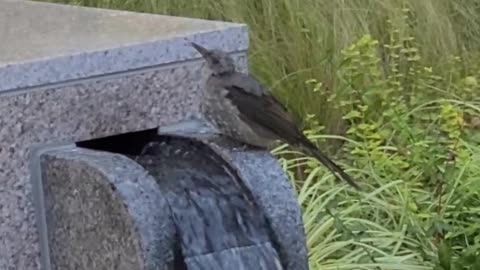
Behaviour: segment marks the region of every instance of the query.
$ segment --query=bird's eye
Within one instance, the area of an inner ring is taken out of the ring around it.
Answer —
[[[215,58],[212,59],[212,64],[219,64],[219,60]]]

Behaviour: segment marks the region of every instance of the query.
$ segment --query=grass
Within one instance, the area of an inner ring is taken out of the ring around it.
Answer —
[[[396,181],[375,190],[368,195],[358,199],[346,192],[342,186],[332,186],[325,174],[320,174],[318,170],[312,170],[305,181],[296,181],[300,202],[304,207],[304,220],[308,238],[308,245],[310,253],[309,261],[311,269],[431,269],[434,263],[424,262],[421,252],[425,252],[430,256],[435,257],[431,246],[425,244],[410,236],[407,224],[398,224],[391,226],[390,224],[398,223],[397,218],[406,214],[400,204],[385,201],[385,195],[391,195],[402,182]],[[290,163],[298,162],[298,160],[283,160],[285,168],[289,167]]]
[[[321,145],[334,144],[342,146],[337,159],[364,186],[365,192],[359,193],[337,182],[318,162],[293,151],[284,144],[273,151],[292,180],[302,207],[307,234],[311,269],[430,269],[441,270],[480,269],[480,83],[480,66],[477,62],[480,50],[480,1],[424,0],[196,0],[149,0],[66,0],[61,1],[91,6],[241,22],[249,24],[252,44],[249,56],[251,71],[271,88],[307,128],[306,134]]]
[[[470,66],[468,76],[462,71],[464,63],[461,58],[453,58],[444,64],[445,70],[432,68],[421,62],[422,57],[415,38],[408,33],[400,34],[392,23],[391,38],[387,43],[381,43],[367,34],[342,50],[341,64],[336,73],[339,83],[336,93],[327,97],[339,108],[348,126],[346,136],[321,135],[324,128],[312,120],[306,132],[314,142],[334,138],[343,141],[343,161],[354,166],[348,166],[350,173],[360,180],[366,192],[361,194],[348,190],[334,181],[329,173],[315,161],[304,157],[292,158],[291,150],[283,146],[274,151],[289,174],[304,210],[304,219],[308,234],[311,269],[480,269],[480,152],[480,86],[477,79],[480,73],[478,67]],[[312,93],[322,93],[322,84],[316,80],[308,80]]]

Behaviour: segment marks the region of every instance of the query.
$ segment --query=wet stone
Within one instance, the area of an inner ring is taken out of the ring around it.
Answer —
[[[170,208],[173,222],[177,231],[177,236],[186,263],[189,269],[283,269],[275,247],[269,222],[257,204],[251,192],[245,185],[242,180],[230,166],[206,145],[191,141],[186,144],[184,140],[172,139],[168,143],[160,141],[148,145],[141,156],[135,158],[156,180]],[[252,267],[259,265],[263,268]]]

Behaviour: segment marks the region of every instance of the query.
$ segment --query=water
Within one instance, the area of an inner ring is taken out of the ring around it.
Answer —
[[[136,157],[137,162],[145,167],[157,181],[170,206],[172,219],[177,229],[179,248],[184,263],[183,267],[190,270],[251,269],[283,269],[278,255],[272,243],[271,231],[267,220],[255,202],[251,193],[232,169],[219,157],[211,150],[203,144],[183,139],[171,139],[167,141],[159,141],[150,143],[144,150],[142,155]]]

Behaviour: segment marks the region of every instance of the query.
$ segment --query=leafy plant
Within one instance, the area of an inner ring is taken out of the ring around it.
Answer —
[[[480,103],[473,93],[479,93],[476,76],[460,73],[461,58],[454,58],[446,64],[451,72],[443,73],[421,63],[421,52],[415,39],[406,31],[401,32],[392,25],[388,42],[382,44],[367,34],[342,51],[342,63],[337,73],[338,87],[328,98],[342,113],[348,127],[345,137],[320,135],[321,127],[316,123],[309,123],[314,128],[305,132],[313,140],[332,138],[344,140],[343,162],[354,165],[348,170],[359,179],[368,192],[364,194],[357,194],[339,187],[332,176],[314,161],[305,162],[301,159],[281,159],[285,169],[289,172],[296,185],[300,201],[304,207],[304,216],[309,240],[311,269],[479,269],[480,240],[480,178],[478,145],[471,139],[479,136],[479,130],[472,120],[478,118],[480,113]],[[312,78],[308,83],[316,93],[323,83]],[[273,153],[281,157],[283,147]],[[298,177],[299,166],[303,174]]]

